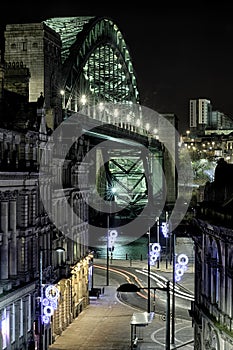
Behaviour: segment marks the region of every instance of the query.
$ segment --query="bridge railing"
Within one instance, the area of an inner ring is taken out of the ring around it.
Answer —
[[[159,139],[157,124],[158,124],[158,120],[156,120],[156,113],[145,113],[144,115],[140,109],[140,105],[128,104],[122,104],[100,103],[97,105],[90,106],[87,104],[81,107],[80,113],[86,115],[91,118],[95,119],[101,122],[102,125],[107,124],[111,124],[122,129],[155,139]],[[68,114],[72,114],[77,112],[69,111]]]

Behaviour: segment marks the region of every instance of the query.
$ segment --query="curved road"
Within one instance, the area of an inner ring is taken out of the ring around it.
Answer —
[[[133,283],[141,288],[147,286],[148,277],[147,270],[143,269],[122,267],[110,265],[109,272],[120,285],[124,283]],[[193,293],[187,290],[176,282],[175,289],[175,313],[176,319],[182,319],[191,320],[188,311],[191,307],[191,302],[193,299]],[[142,311],[147,311],[148,297],[148,292],[146,289],[136,293],[126,293],[118,292],[118,298],[120,301],[132,306]],[[166,310],[166,292],[158,290],[154,292],[152,288],[150,295],[151,304],[150,305],[150,310],[155,312],[155,314],[159,314],[164,317]],[[150,272],[151,282],[151,287],[165,287],[167,279],[164,275],[157,272]],[[106,274],[106,266],[95,264],[95,273]],[[170,296],[171,307],[172,305],[173,293],[171,289]],[[172,290],[172,283],[169,284]]]

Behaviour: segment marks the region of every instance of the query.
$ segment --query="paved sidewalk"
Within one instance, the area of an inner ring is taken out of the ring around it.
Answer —
[[[106,277],[96,272],[94,275],[94,286],[104,286],[104,294],[97,299],[91,299],[90,304],[82,312],[56,340],[49,348],[52,350],[61,350],[65,349],[70,350],[130,350],[130,324],[131,318],[134,312],[138,312],[138,310],[120,303],[117,298],[117,294],[116,290],[119,285],[115,279],[110,276],[110,285],[106,287]],[[144,350],[148,350],[152,349],[161,350],[165,350],[165,323],[157,314],[150,325],[140,329],[140,337],[144,339],[139,341],[137,349]],[[181,338],[177,339],[178,345],[191,339],[193,331],[190,321],[179,320],[176,327]],[[130,261],[120,261],[114,260],[111,265],[116,266],[125,266],[129,267]],[[142,268],[147,266],[145,261],[133,261],[132,267]],[[189,350],[193,349],[193,345],[186,345],[180,350]],[[94,263],[105,264],[104,260],[99,259],[95,259]],[[161,271],[164,269],[161,264]],[[165,271],[169,273],[173,270]]]
[[[105,287],[106,279],[98,274],[97,273],[94,281],[94,285],[105,286],[104,294],[97,299],[91,299],[90,304],[82,312],[56,340],[50,347],[50,349],[59,350],[63,349],[72,350],[87,350],[91,349],[100,350],[130,350],[130,322],[134,310],[118,302],[116,298],[116,289],[118,285],[114,284],[114,280],[110,279],[110,286]]]

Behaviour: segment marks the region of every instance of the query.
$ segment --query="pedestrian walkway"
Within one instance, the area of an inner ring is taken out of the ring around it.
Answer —
[[[110,275],[110,285],[106,287],[106,276],[96,273],[94,276],[94,286],[104,286],[104,293],[97,299],[91,297],[90,304],[82,312],[56,340],[49,348],[52,350],[93,350],[131,350],[131,328],[130,324],[133,313],[139,311],[131,307],[121,303],[117,298],[117,294],[116,290],[119,285]],[[154,349],[156,344],[156,350],[164,350],[165,334],[165,323],[157,314],[152,323],[145,327],[139,328],[139,340],[137,349],[144,350]],[[180,331],[181,338],[177,339],[178,343],[190,340],[193,331],[191,325],[191,321],[178,321],[177,327]],[[129,266],[129,261],[113,261],[111,265],[118,266]],[[141,268],[146,267],[145,262],[131,262],[134,267]],[[188,345],[180,349],[192,350],[194,346]],[[104,261],[95,259],[94,263],[104,264]]]
[[[93,349],[98,350],[130,350],[130,321],[134,310],[118,302],[116,298],[116,289],[118,285],[114,284],[114,280],[110,279],[110,286],[105,287],[106,281],[104,277],[96,274],[97,279],[94,280],[94,285],[103,286],[105,286],[104,295],[103,293],[98,299],[91,299],[90,303],[63,333],[56,340],[54,344],[50,346],[50,349],[57,350],[65,349],[70,350],[89,350]]]

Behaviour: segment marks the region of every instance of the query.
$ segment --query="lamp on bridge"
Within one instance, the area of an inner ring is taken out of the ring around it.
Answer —
[[[81,97],[80,101],[83,107],[84,106],[85,106],[87,102],[87,98],[85,94],[84,93]]]
[[[38,350],[44,350],[44,342],[43,335],[44,325],[48,325],[50,322],[50,317],[52,316],[54,309],[56,309],[59,293],[58,289],[52,284],[48,284],[44,292],[43,275],[43,252],[46,251],[50,252],[55,251],[60,254],[66,251],[63,247],[58,247],[54,249],[46,249],[40,247],[39,250],[39,292],[38,290],[39,298],[39,314],[37,319],[38,333],[39,338],[38,341]]]
[[[65,109],[65,90],[61,89],[63,90],[60,90],[60,94],[62,98],[62,108]]]
[[[83,94],[80,99],[81,109],[82,112],[86,114],[89,114],[87,108],[88,108],[87,105],[88,100],[86,95],[84,94]]]

